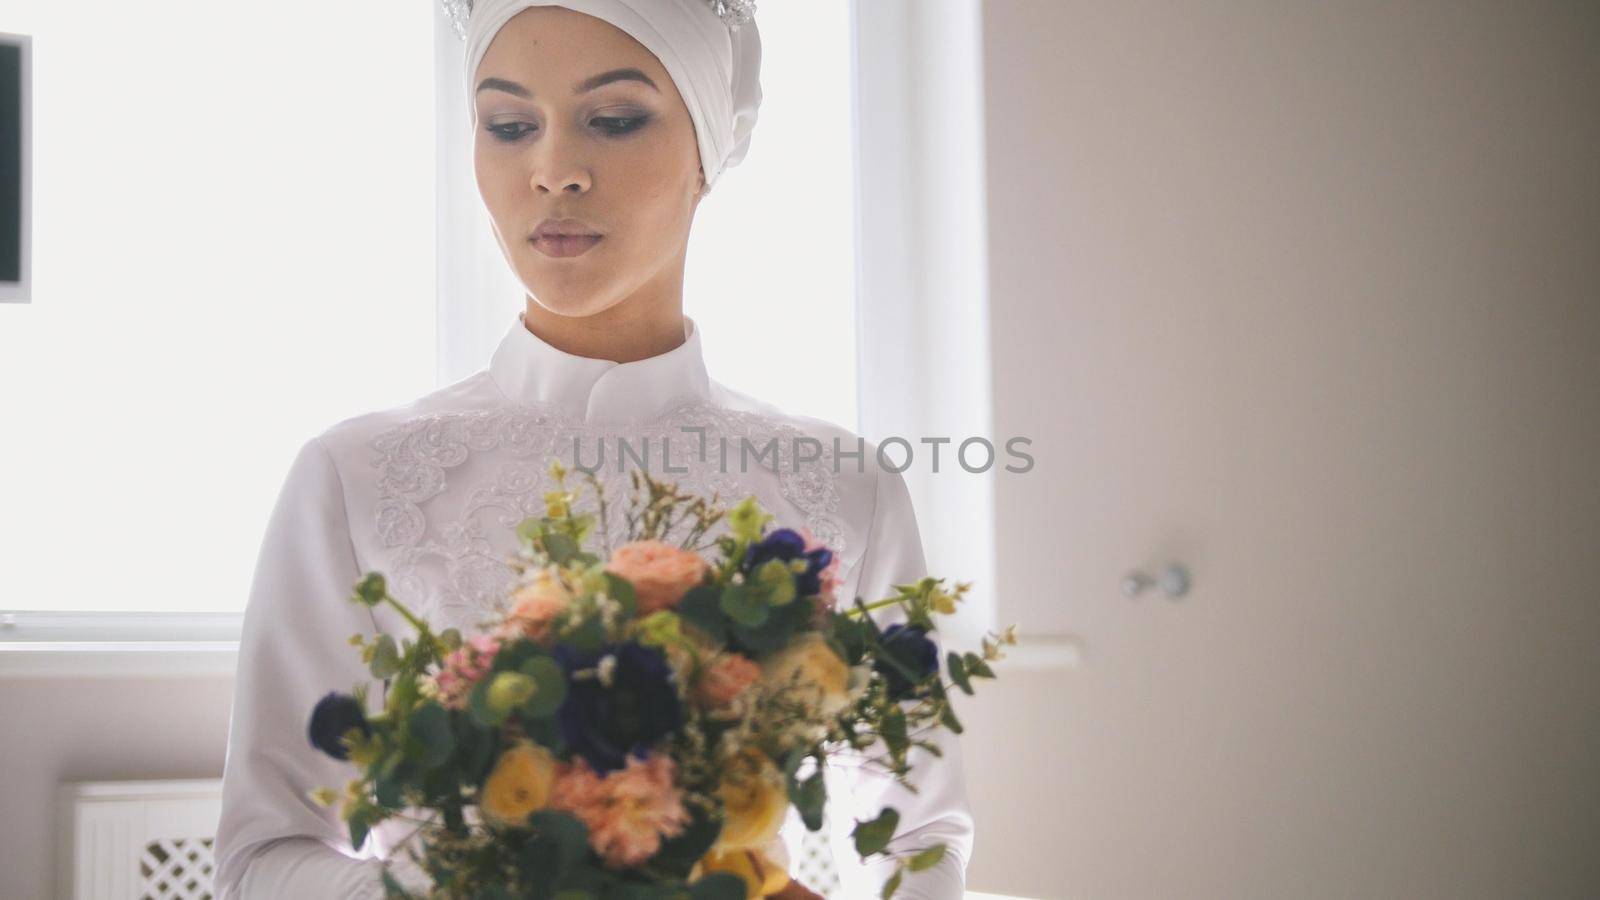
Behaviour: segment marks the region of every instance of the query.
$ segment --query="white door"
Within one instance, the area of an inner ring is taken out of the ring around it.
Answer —
[[[995,432],[1033,437],[1034,472],[996,478],[999,617],[1056,650],[1039,665],[1006,669],[967,706],[969,775],[980,825],[969,881],[975,889],[1046,898],[1600,897],[1600,16],[1587,4],[1074,3],[1014,0],[984,7]],[[1183,597],[1121,593],[1125,573],[1182,563],[1193,581]]]

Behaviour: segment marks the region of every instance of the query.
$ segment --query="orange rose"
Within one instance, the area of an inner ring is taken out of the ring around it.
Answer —
[[[504,624],[505,636],[519,635],[540,641],[547,635],[550,624],[571,603],[572,595],[563,583],[548,570],[541,570],[530,582],[519,587],[512,595],[512,609]]]
[[[634,590],[640,616],[674,607],[690,589],[702,583],[710,567],[697,553],[657,540],[632,541],[615,550],[607,566],[607,570],[629,581]]]

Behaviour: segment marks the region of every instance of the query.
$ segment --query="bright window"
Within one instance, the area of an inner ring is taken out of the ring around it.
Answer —
[[[459,82],[460,51],[436,53],[437,3],[364,0],[308,6],[177,0],[156,4],[0,0],[4,28],[33,35],[34,301],[0,309],[0,609],[222,612],[242,610],[267,517],[293,453],[304,440],[341,418],[409,401],[457,374],[436,363],[440,326],[454,327],[452,306],[435,304],[435,79]],[[712,377],[793,411],[856,427],[855,280],[849,12],[846,0],[762,6],[765,99],[748,158],[722,181],[697,214],[686,276],[687,310],[703,328]],[[509,293],[500,303],[507,323],[520,303]]]
[[[432,8],[428,4],[370,0],[313,4],[35,0],[0,4],[5,29],[33,35],[34,286],[32,303],[0,305],[0,609],[223,611],[242,609],[268,514],[295,449],[311,435],[344,416],[405,401],[434,384]]]

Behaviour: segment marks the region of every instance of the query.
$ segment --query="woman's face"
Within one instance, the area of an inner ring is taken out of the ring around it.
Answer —
[[[689,227],[704,184],[693,123],[671,77],[651,51],[611,23],[559,6],[538,6],[519,11],[493,38],[475,74],[474,175],[503,252],[531,297],[544,308],[563,316],[592,316],[633,297],[644,303],[657,296],[680,298]],[[535,229],[546,219],[576,219],[600,238],[534,241]]]

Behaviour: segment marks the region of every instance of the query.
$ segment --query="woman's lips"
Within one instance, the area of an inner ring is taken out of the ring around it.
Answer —
[[[548,256],[555,257],[570,257],[580,255],[588,251],[603,238],[599,235],[547,235],[530,239],[531,244],[538,250]]]

